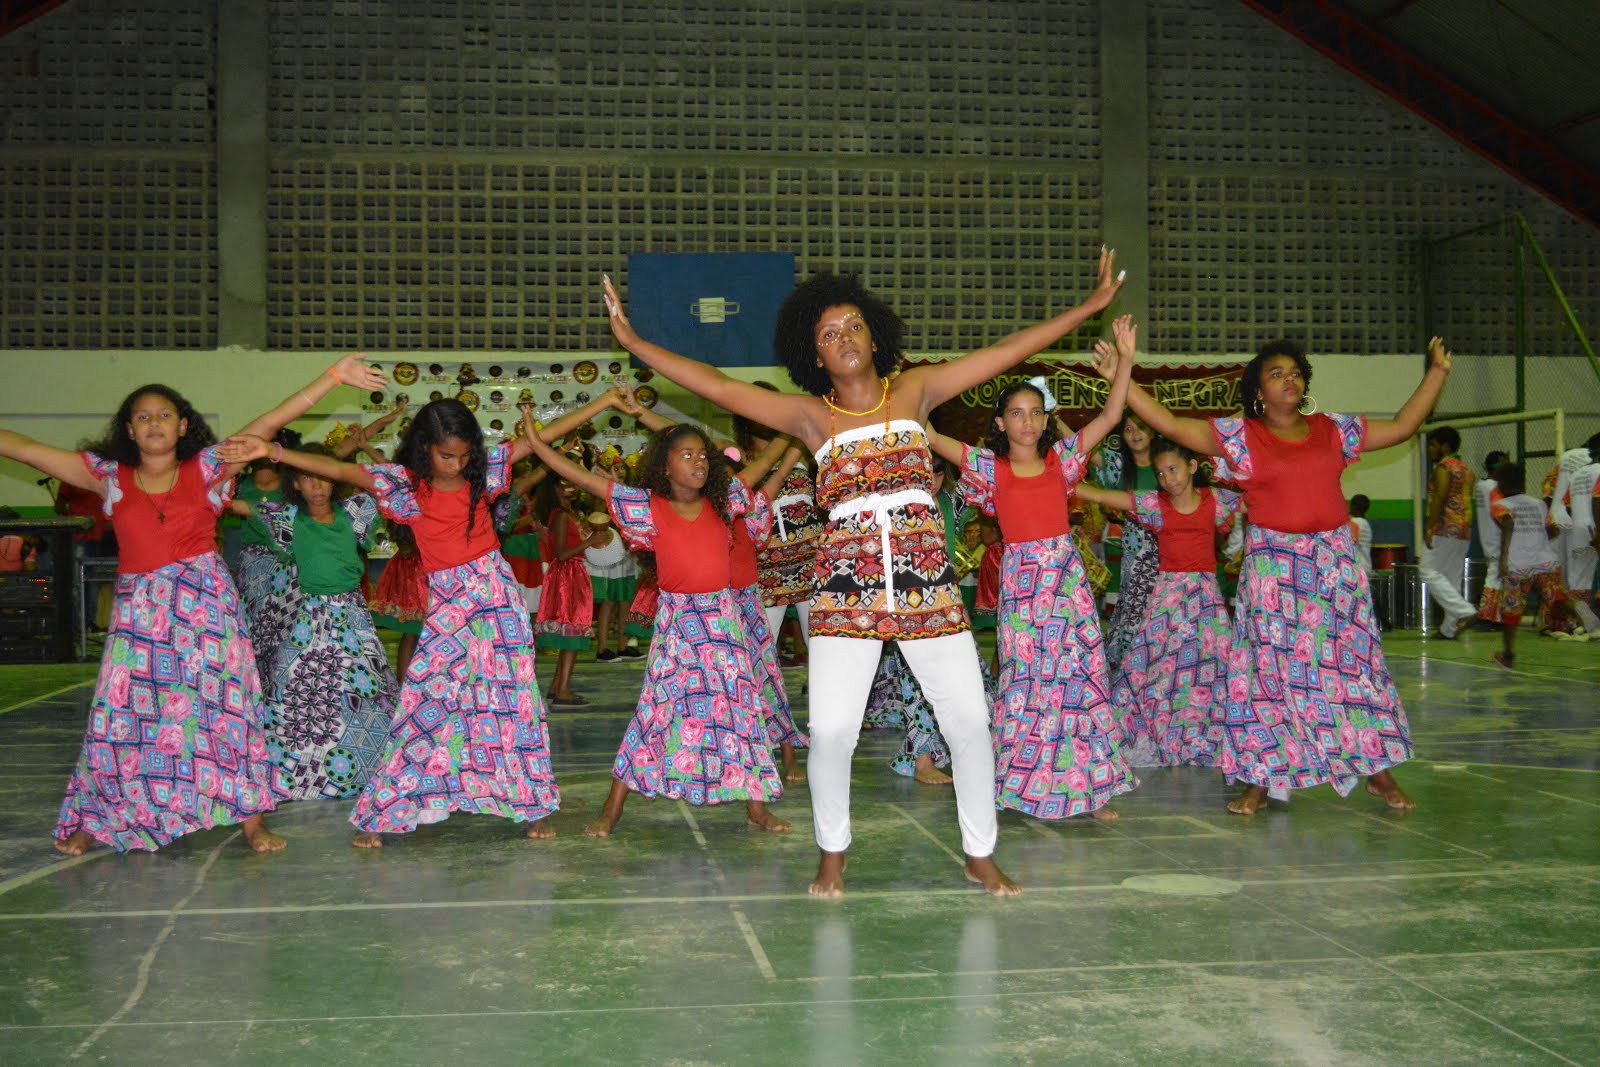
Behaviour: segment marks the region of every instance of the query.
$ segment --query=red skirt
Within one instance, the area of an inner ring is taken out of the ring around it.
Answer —
[[[419,555],[396,555],[390,559],[383,569],[369,602],[372,613],[387,616],[401,622],[420,621],[426,617],[428,609],[427,573],[424,569]]]

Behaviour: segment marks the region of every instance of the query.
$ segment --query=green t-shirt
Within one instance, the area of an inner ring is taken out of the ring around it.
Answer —
[[[364,562],[357,549],[358,545],[350,519],[343,508],[335,505],[333,509],[333,522],[319,523],[305,511],[299,511],[294,518],[292,552],[296,562],[299,584],[308,595],[327,596],[350,592],[359,588]]]
[[[256,486],[252,480],[248,478],[242,480],[234,498],[253,507],[262,503],[282,504],[285,498],[282,489],[264,490]],[[267,528],[257,515],[253,514],[249,517],[239,519],[243,526],[240,542],[241,546],[250,546],[273,547],[275,543]]]

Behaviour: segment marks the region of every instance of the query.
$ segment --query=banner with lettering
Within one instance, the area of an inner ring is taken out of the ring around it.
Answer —
[[[1014,382],[1043,376],[1057,403],[1056,412],[1074,429],[1081,428],[1103,409],[1110,385],[1087,364],[1042,359],[1029,362],[961,394],[935,409],[934,417],[943,433],[971,443],[981,443],[990,427],[994,403],[1002,391]],[[1208,365],[1135,366],[1132,379],[1176,415],[1200,418],[1236,414],[1240,411],[1239,384],[1244,364]],[[907,367],[935,362],[908,360]]]

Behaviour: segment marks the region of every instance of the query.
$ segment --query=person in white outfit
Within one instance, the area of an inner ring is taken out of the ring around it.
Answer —
[[[1600,432],[1589,438],[1583,449],[1589,461],[1568,473],[1565,462],[1550,507],[1551,520],[1564,529],[1563,564],[1565,583],[1576,614],[1589,635],[1600,634],[1600,618],[1595,611],[1595,587],[1596,567],[1600,554],[1597,550],[1594,514],[1594,496],[1600,477]]]
[[[1460,434],[1452,427],[1444,426],[1429,431],[1427,441],[1428,456],[1433,465],[1429,478],[1424,529],[1424,544],[1419,560],[1419,576],[1430,598],[1442,608],[1444,618],[1438,634],[1445,639],[1457,638],[1461,624],[1476,614],[1475,608],[1462,594],[1464,567],[1472,533],[1471,516],[1474,475],[1455,454],[1460,444]]]
[[[1500,609],[1502,576],[1499,569],[1501,530],[1490,511],[1499,494],[1498,485],[1493,476],[1496,469],[1509,461],[1510,457],[1502,450],[1493,450],[1486,455],[1484,461],[1484,476],[1475,481],[1473,489],[1474,513],[1478,537],[1486,559],[1485,578],[1478,605],[1477,625],[1483,628],[1498,630],[1500,626]]]

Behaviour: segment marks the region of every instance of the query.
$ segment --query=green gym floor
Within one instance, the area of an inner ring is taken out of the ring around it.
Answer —
[[[998,862],[1026,888],[1020,899],[992,900],[963,881],[952,793],[895,777],[887,765],[899,738],[866,732],[854,766],[854,839],[844,901],[811,900],[804,891],[816,860],[806,786],[797,784],[775,810],[795,823],[787,836],[747,831],[741,811],[633,799],[615,836],[597,843],[581,832],[606,792],[610,759],[636,694],[641,661],[580,662],[575,683],[597,710],[549,717],[563,802],[556,840],[531,843],[510,823],[462,815],[370,852],[351,848],[346,804],[293,803],[270,820],[289,848],[258,857],[229,829],[194,835],[156,854],[57,856],[48,840],[82,727],[94,666],[0,667],[0,1063],[382,1063],[761,1064],[942,1063],[1247,1064],[1600,1063],[1600,646],[1522,636],[1514,676],[1489,663],[1499,637],[1477,632],[1447,643],[1401,632],[1386,636],[1389,659],[1409,712],[1418,758],[1396,774],[1419,807],[1396,815],[1362,792],[1342,800],[1324,786],[1248,819],[1226,814],[1218,775],[1193,769],[1147,772],[1140,790],[1118,800],[1120,823],[1044,823],[1003,812]]]

